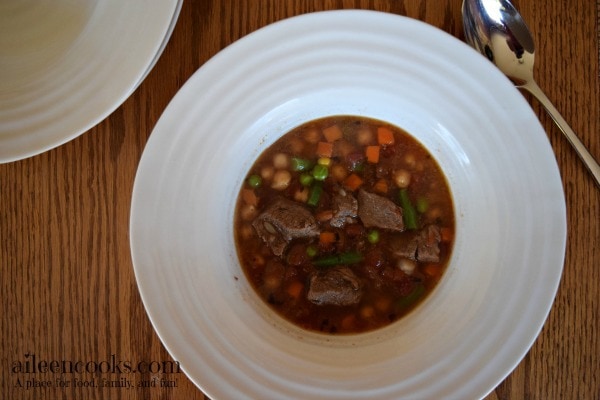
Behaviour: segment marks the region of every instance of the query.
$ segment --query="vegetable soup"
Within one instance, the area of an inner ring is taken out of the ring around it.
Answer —
[[[447,181],[436,161],[418,141],[399,128],[378,120],[354,116],[332,116],[308,122],[288,132],[263,152],[252,166],[242,186],[237,200],[234,230],[238,256],[244,273],[259,296],[274,310],[287,320],[305,329],[332,334],[365,332],[388,325],[407,314],[432,291],[447,267],[454,239],[455,225],[453,202]]]

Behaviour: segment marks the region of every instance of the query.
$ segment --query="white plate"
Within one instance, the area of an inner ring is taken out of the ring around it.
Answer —
[[[165,346],[192,381],[213,399],[266,399],[305,398],[324,399],[435,398],[462,399],[483,397],[504,379],[526,354],[539,332],[552,305],[562,271],[566,236],[566,217],[563,191],[556,162],[545,133],[524,98],[491,63],[455,38],[422,22],[390,14],[362,11],[337,11],[303,15],[271,25],[238,41],[207,62],[179,91],[160,119],[145,149],[136,178],[131,209],[131,246],[136,278],[148,315]],[[454,195],[457,221],[456,242],[448,271],[432,295],[412,313],[389,327],[367,334],[337,337],[304,332],[279,318],[264,305],[248,284],[238,264],[232,234],[234,202],[244,176],[258,154],[282,134],[305,121],[334,113],[362,115],[389,121],[413,134],[432,152],[447,175]]]
[[[129,1],[65,0],[46,1],[42,0],[9,0],[0,2],[0,115],[0,162],[9,162],[35,155],[60,145],[84,133],[109,115],[130,96],[150,70],[162,52],[176,22],[182,0],[133,0]]]
[[[154,67],[156,63],[162,54],[168,43],[174,29],[177,23],[181,8],[183,4],[183,0],[177,0],[177,4],[169,26],[165,35],[160,45],[159,49],[154,58],[150,64],[147,68],[145,73],[139,80],[135,87],[136,88],[141,84]]]

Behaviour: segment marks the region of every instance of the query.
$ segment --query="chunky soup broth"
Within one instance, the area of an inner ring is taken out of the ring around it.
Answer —
[[[234,230],[238,256],[244,273],[259,296],[284,318],[305,329],[329,333],[359,333],[386,326],[408,313],[432,291],[446,269],[454,239],[455,221],[452,198],[446,179],[436,161],[421,144],[403,130],[382,121],[356,116],[336,116],[311,121],[290,131],[264,151],[251,168],[243,184],[237,201]]]

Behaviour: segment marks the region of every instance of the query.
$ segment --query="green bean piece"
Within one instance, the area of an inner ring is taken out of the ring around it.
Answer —
[[[293,171],[305,171],[309,170],[312,166],[313,164],[310,160],[297,157],[292,157],[291,160],[291,167]]]
[[[317,206],[323,190],[321,182],[315,182],[315,184],[311,187],[308,200],[307,199],[307,204],[311,206]]]
[[[405,188],[399,190],[399,198],[400,204],[403,210],[403,217],[404,223],[406,228],[410,230],[416,230],[418,227],[418,219],[416,211],[409,197],[407,189]]]
[[[320,164],[316,164],[318,165],[315,165],[312,171],[312,175],[316,181],[323,181],[327,178],[329,174],[329,170],[327,166]]]
[[[398,300],[397,305],[400,308],[405,308],[409,307],[413,305],[421,298],[425,291],[425,286],[419,283],[412,291],[412,292],[405,297]]]
[[[313,264],[318,267],[326,267],[338,265],[342,265],[355,264],[360,262],[364,259],[363,255],[357,252],[349,252],[325,256],[314,261]]]
[[[257,188],[261,186],[262,182],[262,179],[260,175],[252,174],[254,175],[249,176],[247,180],[248,185],[253,188]]]
[[[301,185],[306,187],[311,186],[314,180],[314,178],[311,174],[307,173],[302,173],[299,178]]]

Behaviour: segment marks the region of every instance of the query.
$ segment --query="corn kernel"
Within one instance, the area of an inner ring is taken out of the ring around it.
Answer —
[[[326,157],[322,157],[320,158],[319,158],[317,163],[320,165],[327,166],[329,166],[331,163],[331,158]]]

